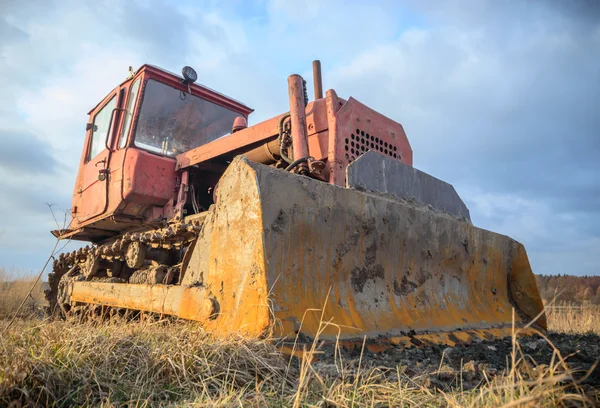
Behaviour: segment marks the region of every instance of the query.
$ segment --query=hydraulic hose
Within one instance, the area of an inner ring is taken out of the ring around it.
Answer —
[[[283,160],[289,164],[291,164],[293,160],[290,157],[289,158],[285,152],[288,143],[284,143],[284,137],[285,139],[284,130],[284,121],[290,117],[290,113],[288,112],[282,116],[279,122],[279,129],[280,151],[280,155]]]
[[[301,158],[300,158],[292,162],[289,166],[285,168],[285,171],[291,171],[300,164],[312,159],[313,160],[315,159],[311,156],[306,156]]]

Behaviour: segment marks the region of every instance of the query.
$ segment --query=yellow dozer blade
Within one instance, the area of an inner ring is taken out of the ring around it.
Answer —
[[[430,334],[443,336],[455,332],[488,329],[487,333],[501,333],[512,326],[514,307],[516,326],[523,326],[540,313],[543,307],[524,247],[511,238],[475,227],[468,222],[429,208],[391,197],[331,185],[238,158],[230,166],[219,185],[217,203],[208,218],[202,235],[196,244],[183,278],[183,284],[201,286],[217,305],[216,315],[204,322],[208,329],[221,333],[239,331],[258,336],[273,327],[274,336],[294,338],[298,332],[309,338],[318,337],[325,340],[374,338],[401,339],[408,335]],[[542,316],[537,322],[538,326],[546,327]]]
[[[181,285],[135,285],[77,282],[73,292],[73,300],[95,298],[97,303],[120,305],[119,298],[139,298],[136,308],[161,312],[199,321],[210,331],[218,335],[240,332],[250,336],[272,335],[277,338],[361,342],[364,338],[404,345],[426,343],[467,341],[474,336],[481,338],[510,335],[512,324],[523,327],[542,312],[543,307],[524,247],[511,238],[474,227],[468,220],[391,195],[340,187],[259,164],[238,156],[231,164],[219,182],[216,204],[206,213],[202,231],[184,261]],[[543,330],[546,323],[543,314],[534,323]]]

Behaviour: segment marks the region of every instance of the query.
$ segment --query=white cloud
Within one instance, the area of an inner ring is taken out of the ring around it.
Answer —
[[[124,51],[103,49],[95,46],[93,56],[87,54],[74,62],[69,72],[62,75],[56,75],[40,87],[23,93],[17,100],[17,106],[26,116],[26,123],[27,127],[34,130],[39,137],[52,145],[58,152],[72,154],[80,151],[84,135],[88,112],[118,84],[127,78],[129,65],[138,66],[141,58],[130,51]]]
[[[600,273],[600,237],[587,235],[580,230],[581,223],[586,221],[580,214],[558,211],[544,201],[524,198],[517,195],[490,192],[474,186],[458,186],[457,190],[469,208],[474,224],[482,228],[507,235],[520,242],[525,244],[534,272],[540,274],[587,274],[591,275]]]
[[[310,60],[322,59],[325,88],[335,88],[342,97],[353,96],[404,125],[415,153],[415,166],[458,186],[470,206],[475,224],[515,237],[526,245],[536,270],[560,271],[576,263],[585,271],[600,272],[597,261],[600,218],[597,210],[600,142],[596,137],[599,122],[600,24],[590,14],[555,9],[553,5],[491,1],[411,2],[270,1],[234,6],[209,1],[205,4],[109,0],[100,2],[42,2],[6,7],[0,18],[0,33],[6,40],[0,44],[0,143],[16,143],[11,151],[23,156],[20,170],[7,171],[13,161],[0,166],[0,187],[13,197],[0,204],[0,241],[16,254],[15,235],[30,245],[17,255],[0,251],[0,263],[31,266],[38,263],[53,241],[48,232],[53,222],[42,207],[45,200],[68,207],[81,151],[88,111],[126,76],[128,67],[150,62],[176,72],[185,64],[197,69],[200,82],[255,107],[252,124],[287,110],[286,76],[295,72],[310,77]],[[50,158],[39,154],[35,159],[49,171],[24,171],[27,148],[48,150]],[[11,139],[30,131],[27,147]]]
[[[551,208],[543,202],[527,199],[511,194],[506,194],[484,191],[479,187],[458,187],[463,199],[470,209],[472,218],[475,224],[488,229],[508,235],[519,241],[530,242],[545,239],[551,231],[551,220],[554,214]]]

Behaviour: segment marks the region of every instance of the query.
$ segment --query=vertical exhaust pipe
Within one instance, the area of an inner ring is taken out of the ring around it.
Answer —
[[[298,165],[299,173],[305,175],[309,174],[307,161],[309,153],[308,144],[306,122],[306,111],[304,87],[304,79],[299,75],[295,74],[288,77],[288,85],[290,109],[291,135],[292,140],[293,156],[294,161],[290,167]]]
[[[313,63],[313,72],[314,90],[315,100],[323,98],[322,76],[321,71],[321,65],[320,60],[314,60]]]

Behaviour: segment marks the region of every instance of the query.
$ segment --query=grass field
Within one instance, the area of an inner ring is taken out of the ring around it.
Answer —
[[[19,313],[21,317],[29,317],[38,313],[40,305],[44,304],[43,284],[39,282],[34,287],[35,277],[21,271],[10,269],[0,267],[0,318],[12,317],[19,307],[21,303],[25,300],[23,307]],[[31,289],[31,295],[27,295]]]
[[[516,406],[593,406],[600,403],[595,391],[562,360],[568,356],[557,349],[547,362],[537,364],[530,349],[508,339],[507,367],[503,370],[483,371],[473,387],[472,367],[465,361],[456,372],[449,374],[441,360],[437,370],[420,373],[403,364],[380,367],[367,364],[368,356],[362,354],[352,361],[338,360],[325,366],[307,359],[287,361],[270,341],[235,338],[215,341],[194,323],[150,319],[128,322],[120,319],[108,321],[45,321],[36,314],[36,305],[43,293],[36,287],[26,309],[7,331],[8,319],[0,319],[0,406],[169,406],[313,406],[318,407],[393,406],[509,407]],[[574,337],[576,343],[581,338],[598,347],[598,336],[583,336],[584,332],[600,334],[600,309],[562,307],[553,309],[548,314],[551,331],[582,334]],[[16,286],[0,283],[0,297],[3,317],[11,315],[30,289],[31,279],[20,277]],[[15,274],[4,271],[2,276],[15,280]],[[492,351],[497,346],[487,345]]]
[[[564,304],[553,306],[547,306],[546,310],[549,326],[549,330],[557,332],[578,334],[576,333],[593,333],[600,334],[600,306],[596,305],[584,306],[576,306]]]

